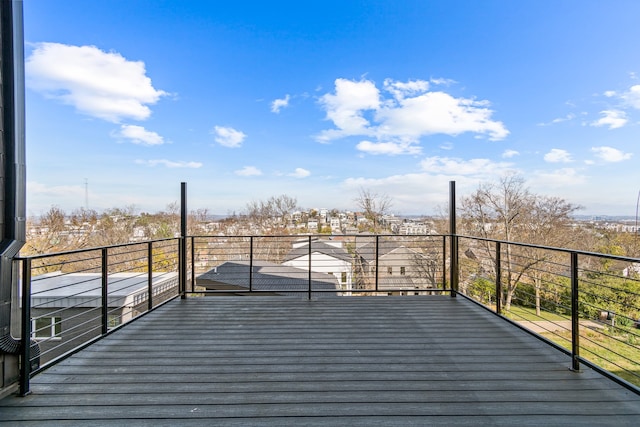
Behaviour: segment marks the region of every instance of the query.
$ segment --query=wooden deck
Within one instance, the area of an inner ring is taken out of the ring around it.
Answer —
[[[330,298],[311,301],[281,297],[211,297],[176,300],[147,315],[32,379],[32,395],[22,398],[12,396],[0,401],[0,425],[127,425],[180,426],[184,425],[269,426],[337,425],[344,426],[460,425],[481,426],[567,425],[640,426],[640,397],[587,369],[579,374],[569,370],[570,358],[462,298],[432,297],[372,297]]]

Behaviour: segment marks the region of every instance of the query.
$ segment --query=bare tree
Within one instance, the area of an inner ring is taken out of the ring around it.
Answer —
[[[249,202],[246,207],[246,218],[254,224],[260,230],[285,231],[287,223],[293,211],[299,209],[296,198],[284,195],[273,196],[266,200],[254,201]]]
[[[361,187],[357,196],[354,201],[362,212],[364,213],[366,219],[370,221],[373,225],[373,232],[378,231],[380,219],[385,215],[388,214],[392,206],[392,200],[388,195],[375,193],[370,190]]]
[[[472,195],[462,198],[461,209],[463,224],[468,233],[482,237],[514,242],[522,242],[545,245],[567,246],[573,235],[567,232],[567,228],[571,221],[571,215],[580,208],[562,199],[537,195],[530,192],[520,176],[512,174],[501,178],[498,183],[483,183]],[[539,311],[541,277],[538,269],[532,269],[535,265],[548,260],[549,252],[507,244],[503,249],[504,281],[506,285],[505,294],[501,296],[505,309],[509,310],[515,292],[525,273],[532,275],[536,292],[537,307]],[[490,267],[495,277],[495,254],[491,242],[481,242],[480,244],[487,257],[492,260]]]

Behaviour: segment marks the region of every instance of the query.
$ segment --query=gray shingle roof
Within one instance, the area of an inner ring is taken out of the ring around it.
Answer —
[[[378,243],[378,257],[381,257],[393,251],[404,246],[394,241],[380,239]],[[376,252],[375,243],[371,242],[364,245],[358,248],[357,251],[360,256],[368,262],[375,260]]]
[[[351,262],[352,257],[345,249],[336,247],[321,241],[313,241],[311,244],[311,253],[321,253],[344,261]],[[290,251],[285,258],[284,261],[288,261],[306,256],[309,254],[309,246],[307,243],[306,245],[296,248]]]
[[[295,292],[286,292],[286,290],[299,291],[304,291],[308,289],[309,277],[309,271],[265,261],[253,260],[251,279],[252,289],[260,291],[273,291],[283,295],[301,295]],[[231,285],[241,289],[249,289],[250,274],[249,261],[228,261],[197,277],[197,285],[211,289],[215,289],[217,284]],[[335,277],[331,274],[311,272],[311,284],[312,290],[338,290],[339,286]]]

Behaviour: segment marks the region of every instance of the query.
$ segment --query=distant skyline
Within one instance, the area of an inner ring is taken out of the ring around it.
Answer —
[[[188,210],[207,208],[212,215],[242,211],[249,202],[283,194],[296,198],[302,208],[352,209],[360,187],[393,198],[393,214],[432,214],[447,203],[449,181],[455,180],[459,196],[471,193],[481,182],[496,181],[505,173],[519,173],[534,193],[560,197],[584,207],[578,215],[635,215],[640,182],[640,55],[638,51],[640,2],[583,0],[391,1],[237,1],[233,2],[153,0],[24,0],[27,130],[27,214],[37,216],[55,205],[69,212],[86,205],[97,210],[134,205],[138,211],[156,212],[179,200],[180,182],[188,182]]]

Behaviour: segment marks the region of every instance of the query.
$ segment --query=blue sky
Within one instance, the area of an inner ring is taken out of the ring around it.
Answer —
[[[456,180],[458,195],[470,194],[481,182],[495,181],[507,173],[519,173],[533,192],[560,197],[584,207],[583,214],[634,215],[640,184],[640,24],[640,2],[580,0],[458,1],[298,1],[24,0],[27,133],[27,211],[36,216],[56,205],[68,211],[85,206],[96,210],[134,205],[138,211],[155,212],[179,200],[180,182],[187,182],[189,209],[206,208],[217,215],[243,211],[248,202],[285,194],[297,199],[302,208],[355,208],[354,200],[361,188],[390,196],[396,214],[432,214],[447,203],[449,181]]]

